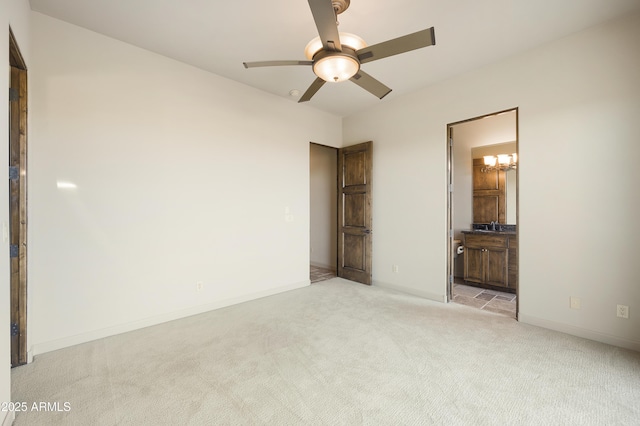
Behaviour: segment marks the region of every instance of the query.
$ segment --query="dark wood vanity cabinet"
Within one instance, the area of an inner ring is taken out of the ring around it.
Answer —
[[[466,282],[499,287],[515,291],[517,280],[517,248],[516,235],[496,232],[463,232],[464,256],[464,278]]]

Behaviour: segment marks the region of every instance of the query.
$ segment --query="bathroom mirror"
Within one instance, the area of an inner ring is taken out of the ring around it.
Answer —
[[[487,223],[492,221],[487,219],[496,218],[493,220],[505,224],[516,225],[517,173],[515,169],[508,169],[510,170],[488,173],[484,176],[480,176],[480,181],[488,183],[492,186],[495,186],[496,190],[483,192],[489,197],[477,196],[479,192],[474,189],[474,202],[473,223]],[[473,147],[471,151],[475,172],[482,168],[483,160],[484,156],[497,156],[503,154],[510,154],[517,153],[517,149],[516,142],[505,143]],[[498,187],[502,188],[504,184],[504,192],[500,191],[500,195],[497,195]],[[474,178],[474,184],[478,181]],[[496,210],[500,211],[499,216]]]

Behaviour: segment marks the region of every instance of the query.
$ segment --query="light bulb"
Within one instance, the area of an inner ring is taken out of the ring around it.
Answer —
[[[494,156],[484,156],[484,164],[487,166],[494,167],[496,163],[496,157]]]
[[[502,165],[506,165],[510,164],[510,156],[506,154],[502,154],[498,155],[498,163]]]

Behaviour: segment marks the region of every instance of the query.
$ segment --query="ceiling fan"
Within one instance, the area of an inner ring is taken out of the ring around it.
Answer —
[[[285,60],[250,62],[243,62],[245,68],[300,65],[311,66],[317,78],[297,102],[308,102],[326,82],[338,82],[349,80],[381,99],[389,93],[391,89],[365,72],[360,68],[362,64],[428,46],[435,45],[435,33],[433,27],[367,47],[365,42],[359,37],[355,35],[338,31],[337,15],[345,11],[350,6],[350,0],[308,0],[319,35],[308,44],[305,49],[305,54],[308,60]]]

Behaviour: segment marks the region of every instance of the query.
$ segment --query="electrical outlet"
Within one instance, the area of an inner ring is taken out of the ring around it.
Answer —
[[[570,308],[578,310],[581,309],[581,299],[576,297],[570,297]]]
[[[628,319],[629,317],[629,306],[625,305],[617,305],[617,317]]]
[[[393,273],[397,273],[399,272],[399,268],[398,265],[392,265],[392,271]]]
[[[203,282],[201,281],[197,281],[196,286],[196,288],[197,292],[201,292],[203,289]]]

